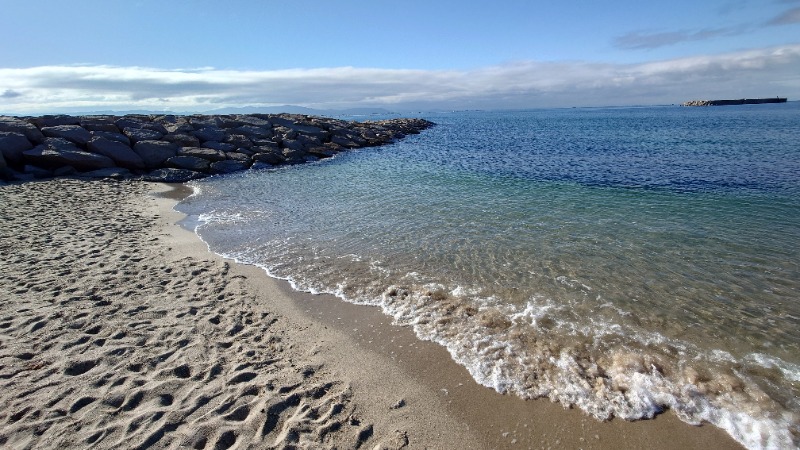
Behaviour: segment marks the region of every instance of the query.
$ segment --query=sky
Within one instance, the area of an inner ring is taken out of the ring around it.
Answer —
[[[199,112],[232,107],[261,107],[290,104],[320,109],[372,107],[395,111],[473,109],[517,109],[551,107],[676,104],[691,99],[774,97],[800,98],[800,0],[679,0],[652,2],[637,0],[598,1],[364,0],[214,0],[0,0],[0,113],[13,114],[136,110]]]

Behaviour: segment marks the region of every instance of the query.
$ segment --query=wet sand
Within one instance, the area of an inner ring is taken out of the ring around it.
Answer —
[[[331,296],[295,292],[284,282],[268,278],[260,269],[233,263],[212,254],[196,236],[175,224],[183,217],[171,209],[187,188],[142,183],[60,180],[0,186],[0,241],[2,280],[0,284],[0,403],[0,447],[17,448],[629,448],[742,448],[719,429],[709,426],[692,427],[667,412],[654,420],[634,422],[615,420],[603,423],[545,400],[526,401],[481,387],[438,345],[417,340],[410,329],[396,326],[376,308],[349,305]]]

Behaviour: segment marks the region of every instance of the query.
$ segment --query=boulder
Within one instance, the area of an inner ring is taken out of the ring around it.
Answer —
[[[115,133],[119,133],[119,128],[115,125],[113,117],[83,117],[80,121],[80,126],[89,131],[101,131]]]
[[[162,167],[165,161],[177,154],[178,148],[176,145],[169,142],[149,140],[144,140],[134,144],[133,149],[143,160],[146,168],[155,168]]]
[[[233,160],[238,161],[249,163],[252,161],[250,156],[242,153],[234,152],[230,152],[226,154],[226,155],[229,160]]]
[[[136,144],[137,142],[151,140],[160,140],[163,136],[163,134],[157,131],[144,128],[126,128],[123,130],[123,134],[128,137],[133,144]]]
[[[301,151],[289,148],[285,148],[282,152],[284,158],[285,158],[286,162],[294,164],[300,162],[304,161],[306,155],[305,151]]]
[[[114,161],[105,156],[87,152],[81,150],[76,147],[68,148],[66,146],[56,147],[44,145],[39,145],[33,149],[23,152],[24,159],[34,165],[45,168],[54,169],[64,166],[70,166],[80,171],[87,171],[110,167],[114,167]]]
[[[49,178],[53,176],[53,171],[48,169],[32,165],[25,165],[23,169],[23,173],[29,174],[38,179]]]
[[[175,156],[168,159],[165,164],[169,167],[180,169],[186,169],[198,172],[206,172],[209,170],[211,162],[209,160],[194,156]]]
[[[270,121],[265,118],[247,115],[240,115],[235,117],[237,120],[245,124],[263,128],[271,129],[273,125]]]
[[[318,138],[316,139],[322,140],[327,139],[330,133],[318,127],[301,125],[293,124],[295,125],[286,126],[299,135],[303,135]]]
[[[141,177],[143,181],[170,183],[182,183],[205,177],[206,175],[202,173],[184,169],[170,168],[160,168],[162,169],[157,169]]]
[[[231,173],[248,169],[250,166],[250,164],[244,162],[232,160],[227,160],[223,161],[218,161],[211,164],[211,173],[218,174],[222,174]]]
[[[274,134],[272,128],[268,128],[260,127],[252,125],[245,125],[232,130],[232,133],[245,136],[251,138],[255,137],[268,138],[273,137]]]
[[[250,168],[250,170],[265,170],[274,168],[275,167],[271,164],[264,162],[256,161]]]
[[[215,141],[206,141],[200,147],[213,149],[218,150],[224,152],[228,152],[236,150],[236,146],[232,144],[219,142]]]
[[[27,150],[34,148],[34,145],[28,140],[24,134],[16,132],[8,132],[0,131],[0,152],[4,157],[7,163],[13,166],[20,166],[23,161],[22,153]]]
[[[249,148],[253,146],[252,142],[247,136],[240,134],[232,134],[227,136],[224,142],[234,145],[235,148]]]
[[[13,117],[5,116],[0,116],[0,132],[9,132],[23,134],[31,143],[36,144],[42,143],[45,137],[38,128],[37,128],[32,124]]]
[[[80,174],[81,177],[98,178],[102,178],[123,179],[131,177],[132,175],[130,171],[124,168],[115,167],[111,168],[100,169],[92,171],[86,172]]]
[[[217,141],[221,142],[225,139],[227,135],[226,131],[220,128],[216,127],[205,127],[200,129],[193,132],[192,134],[196,137],[202,142],[211,141]]]
[[[317,146],[315,147],[311,147],[307,149],[308,153],[313,156],[321,158],[325,158],[330,157],[337,153],[330,148],[325,146]]]
[[[99,136],[95,136],[87,143],[87,147],[90,152],[100,154],[109,157],[115,162],[117,166],[129,169],[140,170],[145,168],[145,164],[142,158],[127,145],[120,142],[107,139]]]
[[[206,148],[190,147],[183,147],[176,153],[180,156],[193,156],[205,159],[211,161],[221,161],[226,159],[225,153],[221,151],[213,149]]]
[[[174,143],[181,147],[199,147],[200,143],[199,139],[189,134],[183,133],[171,133],[163,136],[161,139],[170,142]]]
[[[91,131],[92,135],[101,137],[105,138],[109,140],[120,142],[128,146],[132,145],[131,144],[130,139],[126,136],[118,132],[95,131]]]
[[[39,128],[60,126],[67,125],[80,125],[80,118],[68,115],[45,115],[40,117],[30,119],[30,122]]]
[[[75,175],[79,173],[74,167],[68,166],[63,166],[53,171],[53,176],[56,177],[70,176]],[[104,169],[98,169],[101,170],[106,170]]]
[[[281,145],[286,149],[288,149],[298,151],[304,151],[305,147],[303,143],[301,141],[297,140],[285,139],[287,140],[283,140]]]
[[[285,163],[285,158],[280,154],[275,153],[271,152],[266,152],[262,153],[257,153],[252,156],[252,160],[256,162],[261,162],[266,163],[272,165],[279,165]]]
[[[41,130],[45,136],[66,139],[80,146],[85,146],[92,137],[92,133],[78,125],[56,125],[58,126],[46,127],[42,127]]]

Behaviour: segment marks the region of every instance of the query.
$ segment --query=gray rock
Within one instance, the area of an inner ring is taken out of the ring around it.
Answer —
[[[266,170],[274,168],[275,167],[271,164],[265,162],[257,161],[250,167],[250,170]]]
[[[200,129],[193,132],[192,134],[196,137],[202,142],[211,141],[223,141],[227,135],[226,131],[220,128],[216,127],[205,127]]]
[[[160,140],[163,136],[163,134],[157,131],[144,128],[125,128],[122,133],[129,138],[134,145],[138,142],[142,141],[155,140]]]
[[[312,126],[296,125],[287,126],[299,135],[303,135],[318,138],[316,139],[323,140],[329,137],[329,132],[317,127]]]
[[[36,166],[30,165],[25,165],[22,171],[33,176],[38,179],[49,178],[53,176],[53,171],[51,170]]]
[[[181,169],[186,169],[198,172],[207,172],[210,167],[210,161],[196,156],[175,156],[168,159],[165,164],[169,167]]]
[[[123,179],[131,177],[132,175],[130,171],[124,168],[115,167],[111,168],[100,169],[92,171],[86,172],[80,174],[81,177],[98,178],[102,178]]]
[[[218,161],[211,164],[211,173],[218,174],[223,174],[235,172],[245,170],[249,168],[250,164],[244,162],[232,160],[227,160],[223,161]]]
[[[190,147],[184,147],[179,150],[177,154],[180,156],[193,156],[205,159],[211,161],[222,161],[226,159],[225,153],[221,151],[213,149],[206,148]]]
[[[233,145],[237,148],[249,148],[253,146],[252,142],[247,136],[240,134],[234,134],[227,136],[225,142]]]
[[[266,163],[272,165],[279,165],[285,163],[285,158],[281,155],[276,153],[270,152],[263,153],[257,153],[252,156],[253,161]]]
[[[134,145],[133,150],[143,159],[146,168],[155,168],[162,167],[165,161],[177,154],[178,148],[176,145],[169,142],[146,140],[138,142]]]
[[[119,130],[123,130],[126,128],[133,128],[131,129],[141,128],[147,123],[149,122],[149,118],[145,118],[141,116],[135,116],[127,115],[129,116],[122,117],[116,120],[115,123]]]
[[[89,131],[100,131],[114,133],[119,133],[119,128],[115,125],[113,117],[82,117],[79,125]]]
[[[30,119],[30,122],[40,128],[49,127],[61,126],[66,125],[79,125],[81,118],[68,115],[45,115],[37,118]]]
[[[76,169],[70,166],[63,166],[53,171],[53,176],[56,177],[69,176],[74,175],[79,173]],[[98,169],[101,170],[105,170],[103,169]]]
[[[298,135],[296,140],[302,143],[306,148],[310,147],[319,146],[323,144],[322,140],[318,137],[310,135],[303,135]]]
[[[294,164],[295,163],[303,162],[306,155],[307,154],[303,151],[288,148],[282,150],[283,158],[285,158],[286,162]]]
[[[4,157],[2,152],[0,150],[0,171],[2,171],[6,169],[7,168],[7,164]]]
[[[194,136],[184,133],[172,133],[164,135],[161,139],[170,142],[172,142],[181,147],[200,147],[200,140]]]
[[[281,145],[286,149],[288,149],[298,151],[303,151],[305,148],[304,144],[301,141],[297,140],[285,139],[287,140],[283,140]]]
[[[92,137],[92,134],[87,130],[77,125],[57,125],[59,126],[46,127],[42,127],[41,130],[44,135],[48,137],[53,137],[66,139],[81,146],[85,146]]]
[[[274,133],[271,128],[266,128],[260,127],[253,125],[245,125],[232,130],[233,133],[251,138],[255,137],[268,138],[273,137]]]
[[[248,125],[252,125],[258,127],[266,128],[271,129],[273,125],[270,121],[262,117],[259,117],[247,115],[236,116],[236,119],[241,122]]]
[[[95,131],[91,131],[92,135],[101,137],[105,138],[109,140],[120,142],[128,146],[132,145],[131,144],[130,139],[126,136],[118,132]]]
[[[184,169],[168,168],[160,168],[162,169],[157,169],[141,177],[145,181],[171,183],[182,183],[205,177],[206,175],[202,173]]]
[[[0,131],[0,152],[4,157],[7,163],[13,166],[18,166],[22,164],[23,160],[22,152],[32,149],[35,146],[28,140],[24,134],[16,132],[8,132]]]
[[[314,147],[311,147],[306,150],[311,155],[316,157],[323,158],[331,157],[337,153],[328,147],[322,146],[318,146]]]
[[[206,141],[200,147],[213,149],[225,152],[235,151],[236,146],[232,144],[219,142],[215,141]]]
[[[70,166],[80,171],[87,171],[115,166],[113,160],[105,156],[79,150],[76,146],[71,149],[64,147],[53,147],[44,145],[40,145],[30,150],[23,152],[24,159],[34,165],[42,167],[55,169],[64,166]]]
[[[90,152],[100,154],[109,157],[115,162],[117,166],[128,169],[140,170],[145,168],[145,164],[142,158],[127,145],[117,141],[113,141],[99,136],[95,136],[87,143],[87,147]]]
[[[251,157],[248,155],[242,153],[234,152],[230,152],[226,154],[226,155],[228,159],[238,161],[249,163],[251,162]]]
[[[331,137],[331,142],[339,145],[346,148],[356,148],[360,146],[358,143],[351,139],[346,136],[339,135],[335,135]]]
[[[297,135],[296,131],[286,127],[281,126],[274,128],[274,136],[281,140],[291,140],[296,139]]]
[[[0,132],[10,132],[22,134],[33,144],[38,144],[42,143],[45,137],[33,124],[23,121],[13,117],[5,116],[0,116]]]

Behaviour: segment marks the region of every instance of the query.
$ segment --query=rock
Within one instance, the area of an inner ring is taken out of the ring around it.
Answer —
[[[181,147],[200,147],[200,140],[194,136],[184,133],[173,133],[162,136],[162,140],[174,143]]]
[[[115,125],[113,117],[83,117],[80,121],[80,126],[89,131],[100,131],[114,133],[119,133],[119,128]]]
[[[95,131],[91,131],[92,135],[101,137],[105,138],[109,140],[120,142],[128,146],[132,145],[131,144],[130,139],[126,136],[118,132]]]
[[[322,146],[317,146],[315,147],[311,147],[307,149],[307,152],[313,156],[324,158],[331,157],[337,153],[328,147]]]
[[[303,150],[298,150],[287,148],[282,151],[283,158],[284,157],[287,163],[297,163],[305,161],[306,154]]]
[[[73,175],[78,174],[78,172],[74,167],[68,166],[63,166],[53,171],[53,177],[69,176]],[[101,170],[105,170],[103,169],[98,169]]]
[[[237,120],[245,124],[250,125],[257,127],[270,129],[274,126],[270,121],[263,117],[259,117],[250,115],[239,116],[235,116]]]
[[[85,146],[92,137],[92,134],[87,130],[77,125],[57,125],[59,126],[46,127],[42,127],[41,130],[44,135],[48,137],[64,138],[80,146]]]
[[[231,134],[233,135],[228,135],[224,142],[234,145],[235,148],[249,148],[253,146],[252,142],[247,136],[240,134]]]
[[[213,149],[225,152],[229,152],[235,150],[236,146],[232,144],[219,142],[215,141],[206,141],[200,147]]]
[[[299,125],[295,125],[287,126],[299,135],[302,135],[316,138],[321,141],[329,137],[329,132],[322,129],[314,126],[309,126]]]
[[[31,165],[25,165],[22,171],[33,176],[38,179],[49,178],[53,176],[53,171],[51,170]]]
[[[218,174],[225,174],[245,170],[249,168],[250,164],[244,162],[232,160],[226,160],[224,161],[218,161],[211,164],[211,173]]]
[[[342,135],[336,135],[331,138],[331,142],[339,145],[346,148],[356,148],[360,145],[352,139],[346,136]]]
[[[226,154],[226,155],[229,160],[233,160],[243,162],[250,163],[251,161],[251,157],[242,153],[234,152],[230,152]]]
[[[143,181],[170,183],[184,183],[195,179],[204,178],[206,175],[202,173],[184,169],[170,168],[160,168],[162,169],[157,169],[141,177]]]
[[[80,171],[87,171],[115,166],[113,160],[105,156],[83,151],[75,147],[71,149],[64,146],[57,147],[41,145],[29,150],[23,152],[24,159],[34,165],[42,167],[55,169],[64,166],[71,166]]]
[[[177,154],[181,156],[193,156],[205,159],[211,161],[222,161],[227,159],[224,152],[217,150],[207,148],[189,147],[184,147],[179,150]]]
[[[194,156],[175,156],[168,159],[165,164],[170,167],[181,169],[186,169],[198,172],[207,172],[209,169],[211,164],[209,160]]]
[[[305,146],[304,145],[301,141],[297,140],[285,139],[287,140],[283,140],[281,145],[286,149],[294,150],[297,151],[301,152],[305,150]]]
[[[34,146],[23,133],[15,132],[8,132],[0,131],[0,154],[2,154],[8,164],[14,166],[20,166],[23,162],[23,158],[22,153],[27,150],[34,148]]]
[[[285,163],[285,158],[281,155],[276,153],[270,152],[263,153],[257,153],[252,156],[253,161],[266,163],[272,165],[279,165]]]
[[[68,115],[45,115],[37,118],[30,119],[30,122],[39,128],[60,126],[67,125],[80,125],[80,118]]]
[[[113,141],[99,136],[95,136],[87,143],[87,147],[90,152],[100,154],[109,157],[115,162],[117,166],[128,169],[139,170],[145,168],[145,164],[142,158],[132,149],[129,146],[117,141]]]
[[[266,128],[260,127],[253,125],[244,125],[233,130],[234,134],[242,135],[249,138],[257,137],[266,138],[270,138],[274,136],[274,131],[270,128]]]
[[[275,167],[271,164],[265,162],[257,161],[250,167],[250,170],[266,170],[274,168]]]
[[[405,406],[406,406],[406,404],[405,400],[401,398],[390,407],[390,409],[399,409]]]
[[[146,168],[155,168],[162,167],[165,161],[177,154],[178,148],[176,145],[169,142],[146,140],[138,142],[134,145],[133,149],[143,160]]]
[[[9,132],[22,134],[34,145],[42,143],[45,137],[33,124],[23,121],[13,117],[4,116],[0,116],[0,132]]]
[[[200,129],[193,132],[192,134],[196,137],[202,142],[211,141],[223,141],[226,137],[227,133],[223,129],[215,127],[205,127]]]
[[[102,178],[123,179],[131,177],[132,175],[130,171],[124,168],[115,167],[111,168],[100,169],[92,171],[86,172],[80,174],[81,177],[98,178]]]
[[[122,133],[129,138],[131,142],[135,145],[137,142],[151,140],[160,140],[163,136],[163,134],[157,131],[144,128],[125,128]]]

